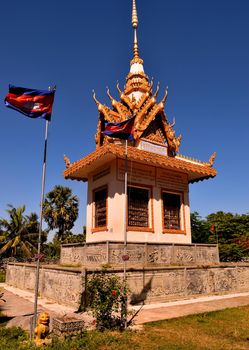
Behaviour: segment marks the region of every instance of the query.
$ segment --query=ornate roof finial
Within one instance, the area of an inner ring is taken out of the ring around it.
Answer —
[[[167,85],[165,92],[165,94],[163,98],[162,102],[165,103],[168,95],[168,87]]]
[[[64,153],[64,161],[66,165],[66,168],[69,168],[71,164],[69,159]]]
[[[160,82],[158,82],[156,92],[155,90],[154,97],[156,98],[158,94],[160,87]]]
[[[103,105],[97,100],[95,91],[93,90],[92,89],[93,97],[93,98],[98,108],[99,112],[101,112],[103,108]]]
[[[119,86],[119,82],[118,81],[116,86],[118,91],[121,96],[122,92]]]
[[[168,93],[168,88],[167,86],[165,93],[165,94],[162,100],[159,105],[162,110],[164,109],[164,105],[167,99]],[[175,121],[174,122],[175,124]]]
[[[139,58],[138,44],[137,35],[138,19],[136,5],[136,0],[133,0],[132,11],[132,25],[134,29],[134,58]]]
[[[97,106],[101,105],[100,104],[100,103],[96,98],[96,94],[94,90],[92,90],[93,96],[93,98]]]
[[[111,102],[115,101],[113,100],[115,99],[111,96],[109,87],[107,85],[106,90],[107,88],[107,94]]]
[[[211,168],[212,167],[214,163],[216,156],[216,152],[214,152],[210,157],[208,164]]]

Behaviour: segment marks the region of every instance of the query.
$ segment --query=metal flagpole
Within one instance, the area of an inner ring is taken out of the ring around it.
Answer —
[[[125,307],[124,314],[125,312],[124,319],[124,327],[126,330],[127,326],[127,304],[126,285],[126,263],[128,259],[127,252],[127,210],[128,202],[127,197],[128,169],[128,142],[126,139],[125,144],[125,182],[124,187],[125,185],[124,192],[125,197],[124,202],[124,254],[123,258],[124,264],[123,278],[124,286],[124,292],[125,302],[124,309]]]
[[[36,275],[35,291],[34,302],[34,316],[31,328],[31,338],[33,338],[34,330],[36,326],[37,318],[38,299],[39,287],[40,258],[41,250],[41,243],[42,229],[43,213],[44,191],[45,186],[46,168],[46,158],[47,150],[48,128],[49,122],[50,121],[46,120],[45,134],[44,153],[43,163],[42,174],[42,188],[41,192],[40,209],[40,223],[39,228],[38,245],[37,254]]]
[[[125,144],[125,187],[124,191],[125,195],[125,200],[124,217],[124,247],[126,250],[127,246],[127,192],[128,168],[128,142],[126,139]]]

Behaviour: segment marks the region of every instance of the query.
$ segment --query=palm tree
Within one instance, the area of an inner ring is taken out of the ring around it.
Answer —
[[[39,228],[39,223],[38,216],[36,213],[32,212],[30,214],[26,216],[27,220],[26,225],[27,225],[27,229],[29,233],[29,238],[31,243],[35,246],[39,245],[38,244]],[[46,242],[48,234],[49,233],[45,230],[44,229],[41,233],[41,242],[42,244]]]
[[[46,194],[43,209],[43,216],[50,230],[58,229],[57,234],[59,240],[63,240],[64,234],[72,229],[76,220],[78,216],[78,206],[79,202],[78,197],[73,195],[71,189],[67,187],[56,185],[53,190]]]
[[[9,216],[9,219],[0,219],[0,242],[1,244],[0,255],[10,251],[12,256],[16,256],[20,250],[25,257],[31,258],[33,253],[37,251],[36,247],[35,247],[38,235],[39,227],[38,218],[36,214],[32,213],[26,217],[24,214],[25,210],[25,206],[18,207],[16,208],[11,205],[8,205],[9,209],[6,210]]]

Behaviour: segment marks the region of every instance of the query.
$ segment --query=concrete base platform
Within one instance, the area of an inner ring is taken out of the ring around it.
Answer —
[[[126,261],[127,267],[136,267],[140,266],[145,267],[157,267],[177,265],[207,265],[219,263],[219,254],[217,245],[209,244],[191,244],[153,243],[127,242],[127,254],[128,260]],[[80,244],[81,243],[67,244],[61,245],[61,252],[60,261],[61,265],[80,266],[87,268],[99,268],[103,265],[107,264],[115,268],[119,268],[123,266],[124,245],[122,242],[108,241],[100,242]]]

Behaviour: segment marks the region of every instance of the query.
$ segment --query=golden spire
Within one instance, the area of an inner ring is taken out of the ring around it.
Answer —
[[[148,92],[152,89],[148,81],[148,76],[144,73],[143,62],[142,58],[140,58],[138,47],[137,32],[138,24],[138,20],[136,4],[136,0],[132,0],[132,18],[131,22],[134,30],[134,40],[133,57],[130,61],[130,71],[126,79],[126,84],[124,88],[124,94],[128,96],[131,102],[135,101],[138,102],[143,94]]]
[[[134,29],[134,58],[139,58],[138,44],[137,35],[138,19],[136,5],[136,0],[133,0],[132,13],[132,25]]]

